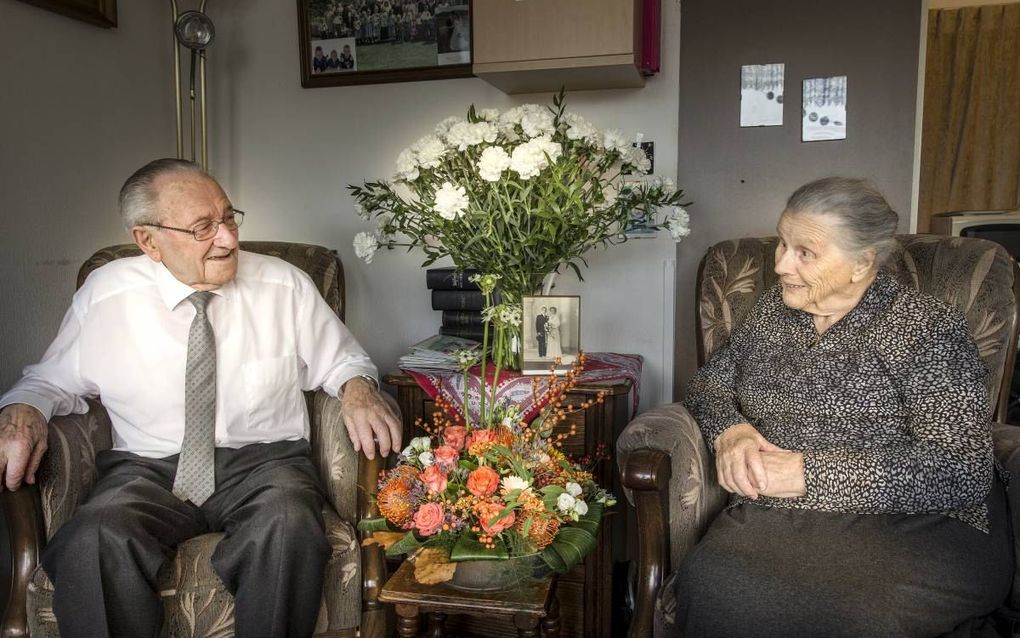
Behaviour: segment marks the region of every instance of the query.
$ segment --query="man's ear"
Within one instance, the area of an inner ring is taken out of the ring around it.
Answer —
[[[141,226],[134,226],[131,231],[134,240],[137,246],[151,259],[156,262],[162,262],[160,249],[154,240],[153,233],[150,228]]]

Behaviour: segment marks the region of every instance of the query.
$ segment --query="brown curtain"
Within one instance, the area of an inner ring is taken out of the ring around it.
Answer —
[[[1010,209],[1020,207],[1020,3],[929,11],[922,131],[918,232],[928,232],[931,215],[944,211]]]

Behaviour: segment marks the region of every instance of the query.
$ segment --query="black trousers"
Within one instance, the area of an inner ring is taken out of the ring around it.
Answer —
[[[320,602],[323,572],[330,553],[321,515],[323,499],[307,440],[250,445],[237,449],[220,448],[215,451],[217,490],[201,507],[179,500],[171,492],[178,456],[161,459],[144,458],[127,452],[106,451],[97,455],[98,481],[92,494],[68,523],[61,527],[42,553],[42,565],[54,584],[54,611],[63,638],[108,636],[138,638],[157,636],[163,620],[163,608],[158,593],[157,572],[180,542],[200,534],[221,531],[226,534],[212,556],[213,567],[235,599],[235,634],[240,638],[268,636],[309,636],[314,628]]]
[[[743,505],[721,512],[681,565],[677,586],[677,624],[682,636],[693,637],[847,637],[877,636],[920,637],[969,635],[982,624],[976,619],[991,613],[1005,601],[1010,589],[1014,564],[1003,485],[997,479],[986,501],[989,510],[990,534],[948,516],[893,514],[857,515]]]

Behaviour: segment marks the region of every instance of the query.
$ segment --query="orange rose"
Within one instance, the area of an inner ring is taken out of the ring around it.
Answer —
[[[432,464],[420,474],[421,481],[426,485],[430,492],[441,494],[447,489],[447,476],[437,464]]]
[[[500,479],[499,474],[490,467],[486,466],[481,466],[469,474],[467,481],[468,490],[475,496],[481,498],[487,497],[494,493],[498,488]]]
[[[497,439],[497,434],[492,430],[473,430],[470,435],[467,436],[466,444],[468,448],[478,443],[486,443],[495,442]]]
[[[448,467],[456,465],[459,459],[459,451],[450,445],[444,445],[437,448],[433,451],[435,460],[438,464]]]
[[[448,447],[449,446],[459,451],[464,448],[466,435],[466,428],[462,426],[450,426],[445,428],[444,433],[444,441]]]
[[[499,515],[506,507],[504,503],[487,501],[489,502],[481,502],[476,505],[476,509],[482,529],[486,534],[493,535],[498,534],[513,525],[516,517],[515,513],[511,511],[501,518],[497,519]]]
[[[422,536],[431,536],[440,530],[444,522],[445,516],[442,504],[431,502],[422,505],[414,515],[414,526]]]

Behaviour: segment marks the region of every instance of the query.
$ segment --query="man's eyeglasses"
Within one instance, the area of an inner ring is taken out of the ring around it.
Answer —
[[[139,225],[191,234],[196,241],[205,241],[215,237],[221,224],[225,225],[229,231],[236,231],[243,223],[245,212],[240,210],[235,209],[225,215],[222,220],[207,220],[200,223],[190,229],[180,228],[167,226],[155,223],[143,223]]]

